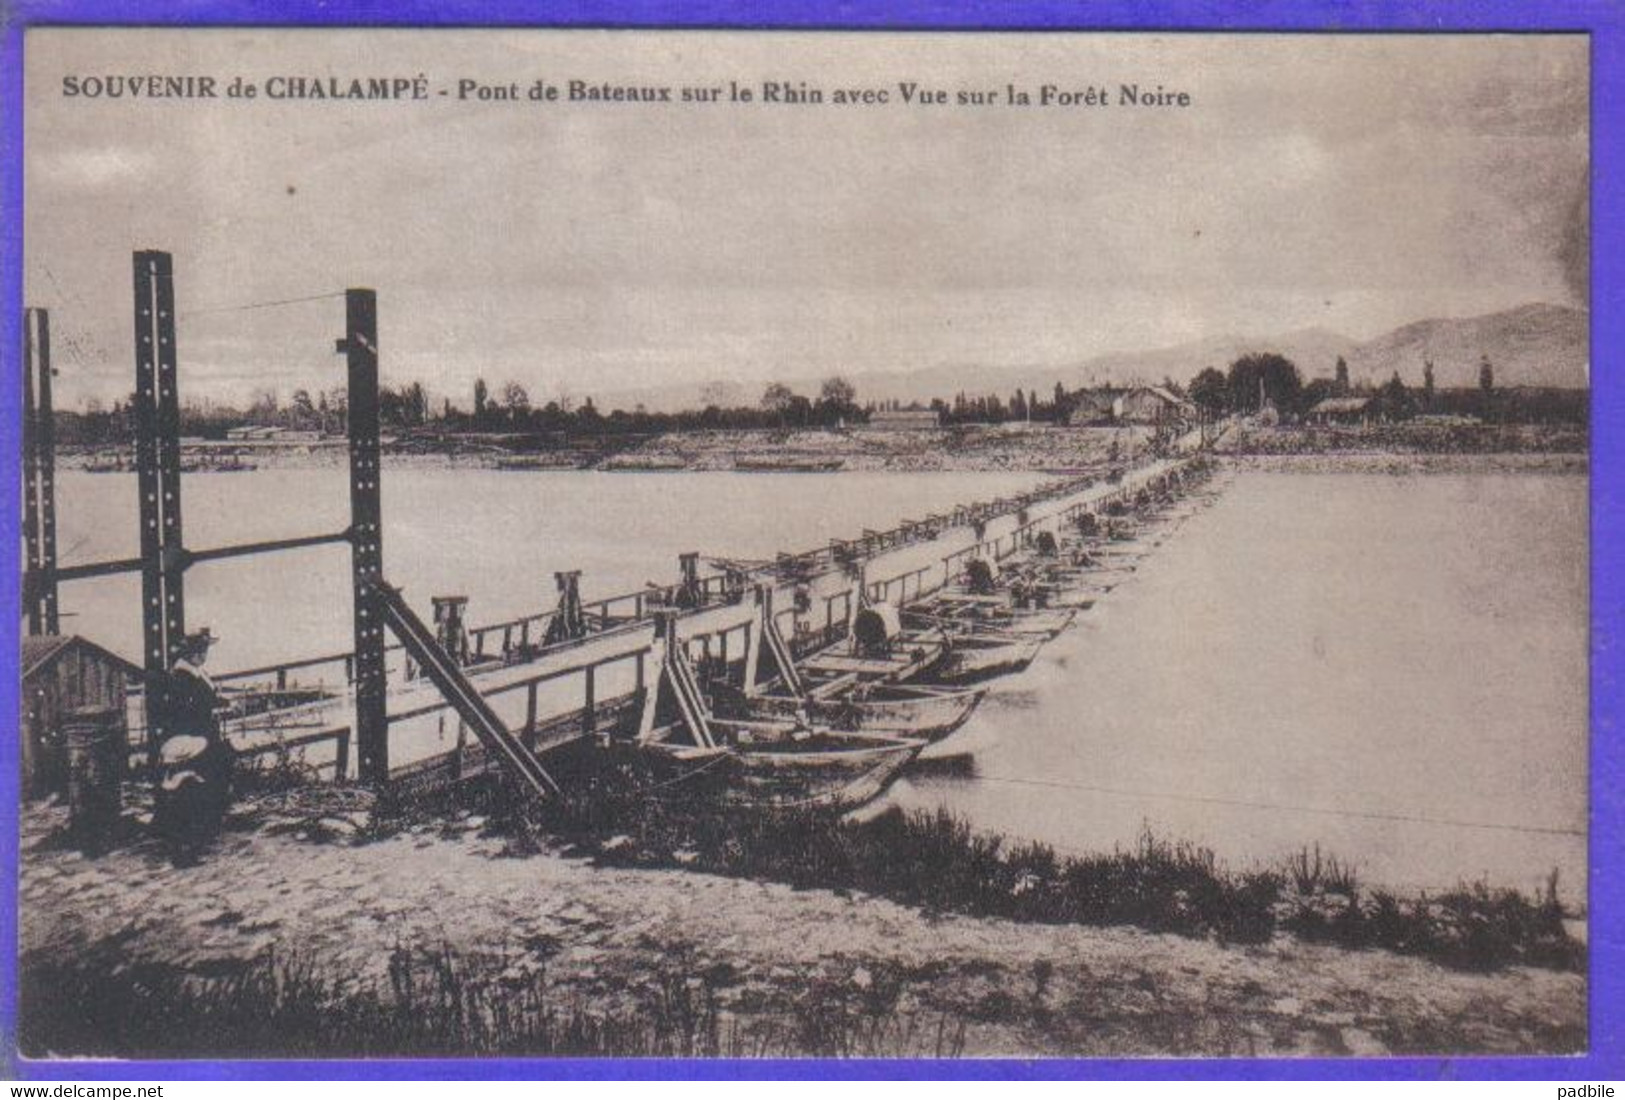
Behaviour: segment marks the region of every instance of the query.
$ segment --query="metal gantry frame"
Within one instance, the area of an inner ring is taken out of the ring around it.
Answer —
[[[31,308],[24,310],[23,409],[24,515],[26,547],[23,604],[30,635],[59,633],[54,465],[54,423],[49,315],[47,310]]]
[[[354,649],[349,659],[354,688],[354,733],[361,781],[380,786],[389,780],[385,628],[389,625],[422,660],[434,663],[436,684],[464,718],[486,728],[498,750],[511,756],[529,755],[529,748],[514,744],[458,668],[383,578],[377,315],[376,293],[368,288],[347,290],[345,331],[335,350],[346,357],[351,518],[346,530],[190,551],[182,539],[180,413],[172,257],[166,252],[142,251],[133,256],[136,388],[135,415],[141,557],[61,567],[57,564],[49,316],[42,308],[25,311],[24,444],[27,553],[23,608],[31,633],[55,633],[58,627],[57,588],[59,582],[137,572],[142,576],[143,665],[146,673],[149,739],[154,752],[168,730],[167,679],[185,635],[185,569],[200,562],[342,542],[351,545]],[[678,603],[705,604],[709,586],[698,577],[698,554],[682,554]],[[563,619],[585,634],[576,572],[558,574]],[[977,551],[984,547],[982,525],[1006,501],[959,510],[946,520],[977,525]],[[682,694],[695,685],[685,657],[680,651],[666,662]],[[795,669],[789,648],[769,630],[770,656],[788,676]],[[673,619],[657,624],[657,649],[680,650]],[[587,720],[590,725],[595,706],[592,666],[587,666]],[[766,622],[775,628],[769,590],[761,603]],[[633,596],[636,618],[645,613],[644,594]],[[859,600],[865,595],[860,558],[857,565]],[[528,777],[534,761],[519,761],[522,777]],[[533,682],[528,727],[533,727],[535,707]],[[887,539],[874,536],[872,550],[886,548]],[[1033,524],[1023,521],[1010,546]],[[607,621],[609,600],[601,602],[601,615]]]
[[[384,783],[389,775],[384,620],[384,608],[377,584],[382,581],[382,532],[376,295],[371,289],[353,289],[346,291],[346,335],[336,342],[336,352],[346,355],[348,382],[348,429],[350,476],[353,614],[354,632],[354,685],[357,750],[362,781]]]
[[[182,536],[178,377],[172,260],[168,253],[144,251],[133,256],[136,450],[141,557],[144,684],[149,735],[154,748],[169,727],[168,676],[185,635],[184,572],[187,564]]]
[[[62,582],[137,572],[142,576],[143,655],[149,748],[154,754],[168,731],[167,680],[185,636],[184,574],[188,567],[201,562],[343,542],[351,544],[355,647],[355,730],[362,781],[379,785],[388,779],[383,613],[376,585],[382,578],[382,543],[376,297],[371,289],[346,291],[346,332],[337,349],[347,356],[351,501],[351,525],[344,531],[193,550],[184,547],[182,524],[180,413],[172,256],[164,251],[139,251],[133,255],[136,455],[141,556],[61,567],[56,560],[53,417],[48,313],[42,309],[25,310],[24,388],[25,538],[24,610],[31,634],[58,632],[57,587]]]

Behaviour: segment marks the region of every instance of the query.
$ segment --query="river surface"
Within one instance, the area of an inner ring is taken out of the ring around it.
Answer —
[[[932,751],[969,757],[973,775],[910,776],[892,789],[891,802],[911,808],[946,806],[982,827],[1080,852],[1133,844],[1143,828],[1205,844],[1233,867],[1274,861],[1310,844],[1357,863],[1364,880],[1430,890],[1476,879],[1531,889],[1556,867],[1566,898],[1579,900],[1585,875],[1587,699],[1586,479],[1568,474],[1382,476],[1243,472],[1142,562],[1136,574],[1045,649],[1029,671],[1000,681],[970,723]],[[421,608],[431,594],[467,594],[475,624],[545,608],[554,601],[553,570],[581,568],[588,600],[674,579],[679,551],[759,559],[1032,486],[1042,479],[1023,474],[767,474],[515,472],[409,468],[385,471],[385,572]],[[348,550],[325,547],[194,567],[187,575],[188,622],[222,636],[210,664],[223,670],[349,648]],[[340,529],[348,520],[343,471],[318,469],[187,476],[185,540],[195,547]],[[137,554],[134,476],[66,472],[59,478],[63,564]],[[139,653],[139,579],[130,576],[64,586],[64,630],[83,633],[133,658]]]
[[[1363,880],[1430,890],[1479,879],[1532,890],[1556,867],[1565,897],[1583,901],[1586,867],[1587,670],[1586,479],[1571,475],[1384,475],[1243,473],[1141,563],[1135,575],[1044,650],[1027,673],[999,682],[969,723],[933,751],[973,753],[974,778],[909,778],[892,790],[893,802],[912,808],[946,806],[987,828],[1077,851],[1134,845],[1141,831],[1200,841],[1233,867],[1273,861],[1309,845],[1358,864]]]
[[[553,571],[582,569],[582,596],[587,602],[678,580],[678,554],[690,551],[741,559],[769,559],[779,552],[810,549],[964,503],[1013,494],[1048,480],[1033,474],[800,474],[551,472],[386,467],[383,477],[384,573],[425,616],[433,595],[467,595],[471,626],[553,608],[557,599]],[[222,671],[347,650],[351,647],[349,549],[336,545],[193,566],[186,574],[186,618],[192,630],[206,625],[221,639],[211,653],[210,668]],[[343,469],[319,468],[186,475],[183,490],[184,542],[196,548],[340,530],[348,525],[348,480]],[[135,475],[68,472],[59,477],[59,555],[63,564],[139,555]],[[83,633],[138,661],[141,643],[139,575],[64,585],[64,630]]]

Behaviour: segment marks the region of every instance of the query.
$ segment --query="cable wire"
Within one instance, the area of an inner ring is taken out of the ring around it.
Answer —
[[[188,310],[177,314],[177,318],[261,309],[339,298],[345,295],[347,291],[336,291],[320,294],[298,297]]]
[[[1585,838],[1585,830],[1547,826],[1536,826],[1461,820],[1375,811],[1346,810],[1208,796],[1156,792],[1019,777],[977,774],[973,778],[981,781],[1072,790],[1087,793],[1099,793],[1197,803],[1235,806],[1256,809],[1364,819],[1426,824],[1458,828]]]

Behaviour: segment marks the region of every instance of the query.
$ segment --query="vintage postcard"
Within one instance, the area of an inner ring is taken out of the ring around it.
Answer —
[[[1589,40],[1582,34],[1578,35],[35,28],[26,34],[18,1044],[26,1058],[678,1057],[1264,1057],[1582,1053],[1588,1049]]]

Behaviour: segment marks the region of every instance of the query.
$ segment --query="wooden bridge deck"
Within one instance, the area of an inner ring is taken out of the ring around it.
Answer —
[[[798,652],[842,633],[861,578],[870,600],[906,603],[952,589],[964,561],[975,554],[1003,558],[1017,552],[1038,530],[1058,528],[1071,515],[1132,497],[1182,464],[1184,459],[1164,459],[1125,473],[1118,482],[1099,482],[965,525],[936,524],[921,538],[921,525],[908,525],[916,541],[878,541],[884,547],[854,563],[830,555],[826,571],[801,581],[775,581],[775,566],[762,566],[753,579],[771,587],[775,621]],[[542,636],[547,613],[473,630],[483,638],[498,632],[512,648],[465,667],[465,674],[509,728],[531,738],[543,730],[563,744],[616,723],[616,708],[638,694],[659,670],[647,662],[654,640],[653,603],[645,593],[599,602],[594,633],[539,649],[530,640]],[[467,768],[477,746],[458,748],[458,718],[428,680],[407,680],[403,663],[391,666],[388,695],[391,773],[406,778],[443,773],[455,753]],[[230,724],[227,735],[241,752],[259,753],[290,744],[307,764],[342,771],[354,710],[354,695],[345,687],[318,700],[271,711]],[[710,582],[705,605],[683,610],[677,620],[678,636],[696,660],[739,661],[761,610],[746,593],[726,597]],[[801,660],[808,670],[834,677],[907,675],[908,657],[860,658],[825,652]],[[224,677],[235,686],[252,687],[257,675],[268,690],[298,688],[300,673],[340,656],[265,668]],[[797,584],[809,606],[796,611]],[[610,609],[624,602],[628,613],[616,616]],[[729,653],[730,636],[740,645]]]

